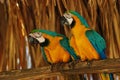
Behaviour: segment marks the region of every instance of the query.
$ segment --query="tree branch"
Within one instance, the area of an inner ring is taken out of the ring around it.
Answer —
[[[11,80],[18,79],[29,79],[33,78],[31,79],[46,77],[50,77],[60,75],[66,75],[64,74],[68,75],[75,74],[92,73],[102,73],[100,72],[109,73],[119,73],[120,71],[120,59],[108,59],[104,60],[94,61],[90,62],[91,64],[88,65],[88,62],[81,62],[79,61],[78,63],[78,61],[70,63],[63,64],[58,66],[59,65],[56,65],[51,68],[51,66],[48,66],[34,69],[18,70],[5,71],[0,73],[0,80],[4,79],[8,79],[6,80],[11,79]]]

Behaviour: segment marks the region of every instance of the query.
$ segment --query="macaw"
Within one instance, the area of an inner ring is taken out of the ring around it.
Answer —
[[[42,30],[37,29],[33,30],[32,31],[29,35],[29,39],[30,43],[36,43],[34,44],[38,43],[40,44],[41,50],[42,55],[45,60],[46,61],[51,64],[61,63],[65,63],[70,61],[72,59],[77,60],[79,58],[71,47],[70,48],[69,42],[67,37],[61,34],[58,34],[58,33],[46,30]]]
[[[72,35],[70,38],[69,43],[70,41],[70,46],[74,49],[78,57],[79,56],[81,60],[81,61],[85,61],[87,60],[89,61],[94,60],[105,59],[107,58],[105,54],[106,43],[102,36],[99,35],[95,30],[91,29],[86,21],[78,12],[74,11],[68,11],[64,13],[62,17],[61,15],[60,21],[62,25],[66,25],[66,26],[70,27]],[[110,78],[108,79],[113,80],[112,73],[110,76],[108,75]],[[103,79],[106,80],[106,79],[107,78]]]

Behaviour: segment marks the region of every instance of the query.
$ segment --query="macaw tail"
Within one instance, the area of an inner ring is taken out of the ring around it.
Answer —
[[[99,74],[100,78],[100,80],[114,80],[113,75],[112,73],[108,74],[103,73]]]

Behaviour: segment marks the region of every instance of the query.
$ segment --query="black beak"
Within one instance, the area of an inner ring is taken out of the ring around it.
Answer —
[[[38,44],[39,43],[38,40],[37,40],[34,38],[30,36],[28,38],[30,44]]]
[[[68,23],[66,18],[63,16],[60,17],[60,22],[63,27],[66,23],[67,26],[67,22]]]

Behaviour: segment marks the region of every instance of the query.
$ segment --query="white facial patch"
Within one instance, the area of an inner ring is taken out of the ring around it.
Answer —
[[[41,43],[45,42],[45,39],[40,32],[37,32],[29,34],[30,36],[36,39]]]
[[[35,38],[41,43],[45,42],[45,38],[42,36],[38,38]]]
[[[68,13],[65,13],[63,16],[65,17],[69,25],[71,25],[73,21],[72,14]]]
[[[72,24],[73,20],[73,18],[68,19],[67,17],[67,20],[70,26]]]

